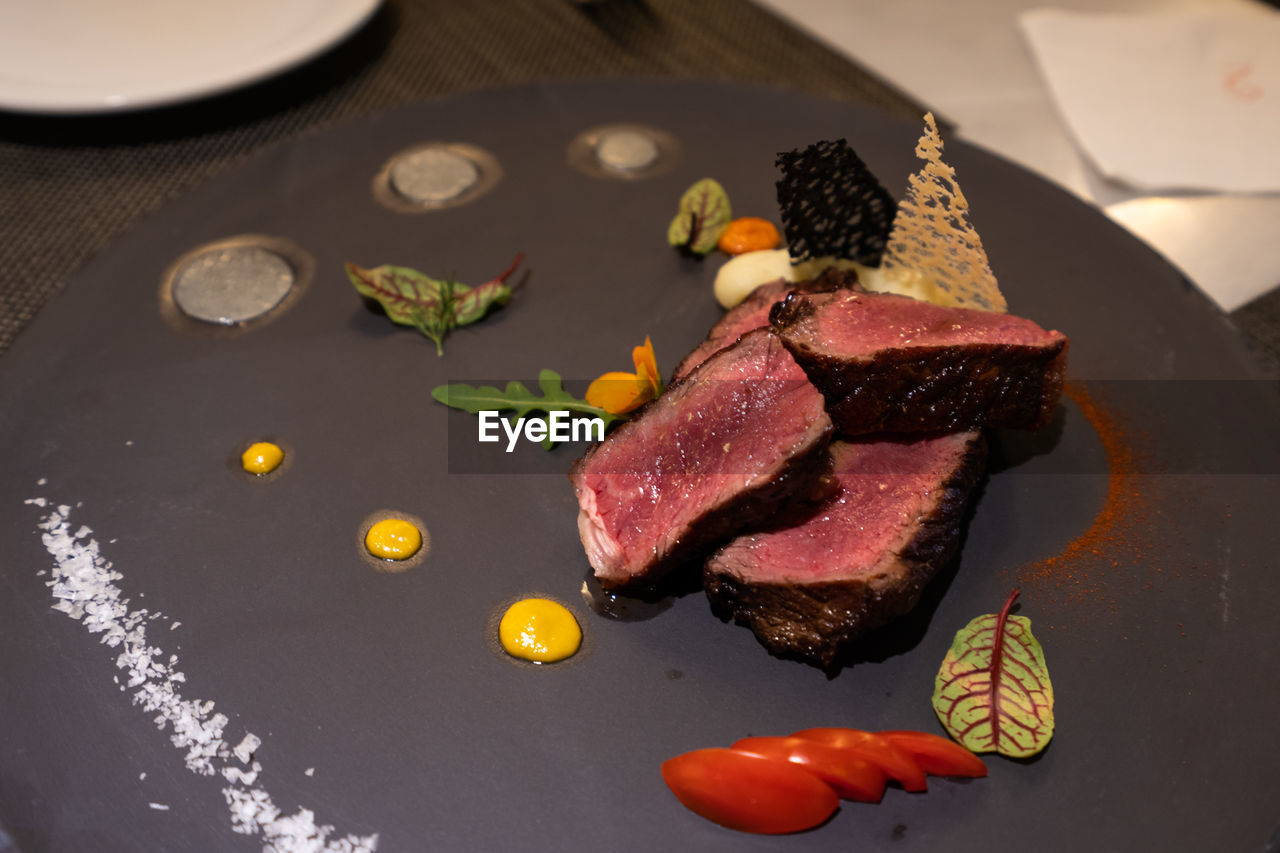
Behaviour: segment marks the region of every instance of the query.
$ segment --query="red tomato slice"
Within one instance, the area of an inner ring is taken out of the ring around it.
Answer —
[[[840,798],[862,802],[878,803],[882,798],[886,783],[885,773],[876,765],[845,750],[818,741],[795,737],[747,737],[731,745],[733,750],[791,762],[813,773],[832,787]]]
[[[808,739],[849,750],[856,756],[876,765],[891,778],[899,782],[906,791],[921,792],[927,789],[926,774],[909,753],[892,744],[889,740],[876,734],[850,728],[828,727],[808,729],[794,733],[793,737]]]
[[[752,833],[777,834],[796,832],[814,827],[826,821],[838,808],[839,800],[834,790],[813,773],[789,762],[722,748],[708,748],[685,753],[663,763],[661,770],[665,782],[682,804],[699,815],[728,828]]]
[[[881,736],[887,739],[895,746],[911,755],[916,762],[926,773],[937,776],[968,777],[986,777],[988,772],[986,765],[980,758],[958,743],[934,734],[924,732],[895,730],[879,732]]]

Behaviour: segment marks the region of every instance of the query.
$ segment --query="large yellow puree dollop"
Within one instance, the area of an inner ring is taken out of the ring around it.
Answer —
[[[284,452],[280,447],[270,442],[256,442],[249,446],[241,455],[242,467],[246,472],[257,475],[265,475],[275,470],[283,462]]]
[[[391,560],[404,560],[414,555],[422,546],[422,537],[420,531],[411,523],[402,519],[392,518],[376,522],[366,534],[365,545],[370,554],[379,558]]]
[[[505,651],[515,657],[539,663],[560,661],[578,652],[582,638],[581,630],[574,616],[566,607],[552,600],[541,598],[529,598],[517,602],[508,608],[499,623],[499,638]]]

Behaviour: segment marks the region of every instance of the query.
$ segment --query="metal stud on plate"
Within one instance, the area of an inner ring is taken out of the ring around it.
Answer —
[[[660,155],[659,145],[652,136],[633,129],[611,130],[602,135],[595,147],[597,158],[605,168],[627,172],[646,169],[652,165]]]
[[[243,323],[263,315],[281,303],[294,285],[294,273],[288,263],[280,256],[259,246],[242,245],[210,249],[191,258],[179,268],[173,279],[172,298],[177,307],[188,316],[204,322],[228,325]]]
[[[567,154],[570,164],[579,170],[595,177],[618,180],[638,180],[670,171],[679,159],[680,147],[675,138],[667,132],[637,124],[610,124],[592,128],[579,135],[570,143]]]
[[[408,199],[423,203],[437,203],[454,199],[476,184],[480,176],[479,171],[474,162],[456,151],[446,148],[428,148],[414,151],[393,161],[389,176],[392,187]]]
[[[463,143],[446,143],[432,142],[417,145],[399,152],[386,162],[373,181],[373,192],[376,199],[386,207],[401,213],[419,213],[461,205],[476,199],[494,186],[503,174],[501,168],[494,156],[479,148]]]
[[[199,246],[183,254],[167,270],[162,280],[159,296],[161,314],[171,326],[180,331],[198,334],[236,334],[258,326],[281,313],[298,299],[312,278],[315,263],[308,254],[289,241],[264,235],[240,235]]]

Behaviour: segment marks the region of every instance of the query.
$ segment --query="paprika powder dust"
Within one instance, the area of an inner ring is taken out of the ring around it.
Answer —
[[[1102,506],[1088,527],[1056,555],[1021,567],[1017,573],[1021,583],[1047,583],[1070,588],[1071,600],[1095,596],[1102,590],[1101,568],[1119,568],[1121,560],[1135,562],[1148,557],[1153,543],[1144,534],[1149,507],[1149,497],[1144,489],[1145,478],[1138,476],[1139,467],[1130,432],[1120,419],[1098,402],[1083,383],[1069,381],[1064,385],[1063,395],[1072,400],[1097,433],[1105,453],[1108,475],[1106,495]]]

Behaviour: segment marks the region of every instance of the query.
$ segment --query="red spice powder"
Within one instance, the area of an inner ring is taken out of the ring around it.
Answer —
[[[1087,529],[1070,542],[1059,554],[1021,567],[1018,571],[1019,583],[1054,586],[1067,593],[1072,601],[1098,597],[1103,590],[1105,575],[1120,567],[1121,562],[1149,562],[1154,544],[1146,533],[1150,501],[1144,485],[1150,479],[1138,476],[1139,465],[1131,434],[1122,421],[1092,397],[1088,389],[1080,383],[1067,382],[1063,394],[1073,401],[1099,436],[1106,456],[1108,472],[1107,490],[1103,505]]]

